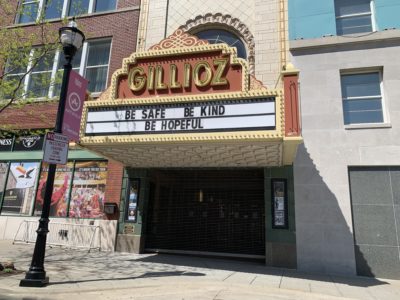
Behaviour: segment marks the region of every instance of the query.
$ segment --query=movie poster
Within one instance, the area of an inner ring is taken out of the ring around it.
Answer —
[[[51,201],[50,210],[49,216],[56,217],[67,217],[68,202],[71,180],[72,178],[73,162],[70,162],[65,165],[57,165]],[[35,215],[40,215],[43,207],[45,191],[47,181],[48,171],[48,164],[43,164],[42,167],[37,191],[36,196],[35,211]]]
[[[1,201],[3,193],[5,187],[5,183],[7,176],[8,167],[8,163],[0,163],[0,201]]]
[[[273,192],[272,196],[273,206],[273,228],[287,228],[288,226],[287,213],[288,215],[287,208],[287,203],[286,186],[286,181],[282,180],[274,179],[276,180],[272,180],[272,186]]]
[[[15,162],[11,163],[5,192],[3,200],[2,214],[16,214],[29,215],[34,197],[34,191],[38,173],[39,166],[39,162]]]
[[[101,161],[90,161],[88,162],[76,162],[75,167],[69,212],[69,216],[77,218],[103,218],[103,210],[105,189],[107,176],[107,162]]]
[[[139,191],[139,180],[131,180],[129,184],[129,187],[127,197],[127,210],[126,221],[132,222],[136,222],[137,214],[138,195]]]

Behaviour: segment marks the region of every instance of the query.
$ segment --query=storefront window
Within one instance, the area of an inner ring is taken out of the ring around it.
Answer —
[[[70,162],[66,165],[58,165],[56,169],[53,191],[51,202],[50,211],[50,216],[65,217],[67,216],[69,194],[72,176],[73,162]],[[47,181],[48,171],[48,164],[42,166],[37,193],[36,192],[35,215],[40,215],[44,201],[45,190]]]
[[[29,215],[31,211],[32,203],[35,195],[34,192],[36,184],[39,166],[39,162],[15,162],[11,163],[5,191],[3,201],[2,214],[8,214]]]
[[[0,202],[1,202],[5,185],[5,183],[7,176],[8,167],[8,163],[0,163]]]
[[[104,215],[104,201],[107,176],[107,161],[71,161],[64,165],[57,165],[50,207],[50,211],[49,216],[54,217],[91,218],[102,218]],[[42,211],[47,180],[48,172],[48,164],[43,163],[39,174],[40,162],[0,162],[0,196],[1,214],[30,215],[40,215]]]
[[[76,218],[99,218],[103,217],[103,212],[104,198],[107,175],[107,162],[97,161],[92,161],[88,162],[76,162],[69,210],[69,216]]]

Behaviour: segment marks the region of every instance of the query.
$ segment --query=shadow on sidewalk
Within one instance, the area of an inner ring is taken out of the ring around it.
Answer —
[[[330,282],[358,287],[369,287],[390,284],[383,280],[368,277],[356,276],[332,275],[313,273],[306,273],[291,269],[276,268],[265,266],[263,262],[245,261],[233,259],[224,259],[201,257],[194,257],[186,255],[162,254],[156,254],[156,255],[135,259],[136,262],[144,262],[178,266],[196,268],[202,268],[235,272],[239,272],[263,275],[278,276],[287,278],[309,280],[324,282]]]
[[[134,276],[118,278],[99,278],[83,280],[73,280],[65,281],[51,282],[47,285],[51,285],[72,284],[90,282],[107,281],[111,281],[130,280],[134,279],[153,278],[159,277],[178,276],[205,276],[205,274],[201,273],[192,272],[180,271],[174,271],[170,272],[149,272],[138,276]]]

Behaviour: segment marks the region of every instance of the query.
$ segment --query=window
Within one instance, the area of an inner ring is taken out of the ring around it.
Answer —
[[[35,55],[42,55],[42,51],[37,48],[32,51],[32,58],[37,62],[36,66],[32,66],[32,70],[28,77],[28,84],[27,89],[28,93],[27,96],[32,98],[47,97],[49,92],[49,88],[51,81],[55,52],[53,51],[46,54],[40,59],[35,59]]]
[[[97,12],[105,11],[114,10],[116,6],[116,0],[98,0],[94,2],[96,3],[95,4],[94,11]]]
[[[35,22],[39,17],[39,11],[44,11],[44,19],[53,19],[62,18],[68,16],[74,16],[91,13],[109,11],[116,9],[116,0],[20,0],[20,12],[16,23],[24,23]]]
[[[36,48],[30,51],[31,62],[27,66],[18,65],[17,67],[7,66],[6,70],[7,74],[6,81],[11,87],[9,90],[12,90],[12,85],[17,83],[20,78],[29,70],[32,69],[24,78],[24,83],[16,97],[29,98],[54,97],[59,95],[64,61],[64,56],[61,51],[54,52],[50,52],[46,55],[33,67],[31,61],[35,61],[35,56],[39,48]],[[91,41],[85,42],[83,46],[76,54],[72,62],[73,69],[90,81],[88,87],[89,91],[95,93],[103,91],[106,87],[111,46],[111,39],[103,39],[101,40]],[[12,95],[7,95],[3,98],[8,98]]]
[[[344,124],[379,123],[384,122],[384,118],[382,102],[381,87],[381,72],[369,72],[371,73],[349,74],[343,74],[341,77],[341,82],[344,117]]]
[[[335,0],[335,4],[336,26],[338,35],[342,35],[360,33],[372,32],[374,29],[373,22],[372,18],[373,6],[372,0]]]
[[[45,19],[50,19],[61,18],[63,9],[64,1],[65,0],[46,0],[45,3]]]
[[[234,34],[230,32],[224,30],[214,29],[210,29],[208,30],[200,31],[194,34],[200,39],[207,40],[210,44],[225,43],[229,46],[232,47],[236,47],[238,56],[239,57],[246,59],[247,58],[246,49],[246,48],[243,42]]]
[[[89,5],[90,1],[88,0],[77,0],[79,1],[70,0],[69,3],[68,16],[72,16],[81,15],[87,13],[89,10]]]
[[[8,57],[7,63],[4,72],[5,77],[3,82],[2,82],[4,94],[0,96],[4,99],[15,98],[19,98],[23,96],[24,90],[24,76],[27,70],[28,65],[30,58],[30,49],[19,49],[11,53],[11,57]]]
[[[88,57],[86,65],[85,74],[86,79],[89,80],[89,84],[88,89],[93,92],[99,92],[104,90],[106,84],[108,69],[110,49],[111,44],[107,41],[99,41],[95,42],[89,43],[88,48]]]
[[[20,8],[19,23],[25,23],[34,22],[38,16],[39,0],[22,0],[20,6],[21,4]]]
[[[103,218],[103,212],[108,163],[105,161],[70,161],[65,165],[57,165],[49,214],[53,217],[90,218]],[[44,196],[48,173],[48,165],[44,162],[40,168],[40,162],[26,161],[19,162],[0,162],[0,196],[1,214],[24,215],[40,215],[43,207]]]
[[[7,182],[3,196],[3,201],[1,213],[23,215],[30,215],[31,213],[35,193],[35,189],[39,167],[39,162],[14,162],[10,164],[7,180]]]

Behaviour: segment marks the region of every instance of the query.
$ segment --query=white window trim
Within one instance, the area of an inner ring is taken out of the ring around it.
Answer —
[[[37,12],[36,21],[39,21],[40,19],[41,14],[44,13],[45,6],[46,0],[31,0],[25,3],[21,0],[18,7],[22,8],[23,5],[33,3],[38,3],[38,8]],[[63,0],[63,5],[61,13],[61,15],[59,18],[47,19],[49,20],[53,20],[65,18],[67,17],[71,17],[72,16],[68,16],[70,4],[70,3],[75,0]],[[88,9],[83,15],[96,13],[95,9],[97,0],[89,0]],[[14,23],[19,24],[29,24],[33,22],[20,23],[20,19],[21,15],[17,13],[16,19]],[[117,9],[118,5],[118,0],[116,0],[115,10]],[[103,14],[106,11],[102,11]]]
[[[370,5],[371,17],[372,29],[374,32],[378,30],[378,29],[375,16],[376,16],[375,5],[375,1],[373,0],[370,1]]]
[[[47,73],[51,73],[51,77],[50,84],[48,92],[48,98],[54,98],[54,82],[57,71],[58,71],[59,61],[62,57],[62,50],[57,50],[54,55],[53,64],[51,69],[47,71],[42,71],[30,72],[25,76],[24,81],[22,87],[23,91],[23,95],[20,99],[28,99],[29,85],[32,74]],[[85,77],[86,73],[87,64],[88,58],[88,46],[90,42],[109,41],[110,43],[110,50],[109,55],[108,64],[89,66],[89,68],[102,67],[108,66],[106,75],[107,74],[105,82],[105,90],[108,86],[107,85],[109,77],[109,71],[111,59],[112,43],[112,38],[101,38],[103,39],[90,40],[84,42],[82,50],[82,54],[80,63],[79,68],[72,68],[77,71],[81,76]],[[30,50],[29,57],[30,57],[29,62],[25,70],[30,70],[32,66],[32,56],[33,58],[35,48]],[[96,98],[102,91],[98,92],[92,92],[91,95]],[[34,98],[37,102],[46,98],[40,97]],[[19,74],[25,74],[25,72],[21,73],[10,74],[11,76],[15,76]]]
[[[379,75],[380,85],[379,83],[381,95],[380,95],[362,97],[358,97],[344,98],[342,94],[341,98],[342,102],[342,107],[343,119],[344,121],[344,115],[343,102],[347,100],[368,99],[381,98],[383,122],[377,123],[359,123],[345,124],[345,129],[350,129],[373,128],[390,128],[391,124],[389,119],[389,115],[386,104],[383,86],[383,68],[368,68],[348,70],[341,70],[340,74],[340,78],[344,75],[355,75],[373,73],[378,73]]]
[[[86,76],[86,74],[87,64],[89,51],[88,50],[88,43],[84,43],[86,44],[84,48],[83,47],[82,57],[86,57],[83,61],[81,58],[80,75],[84,77]],[[109,58],[108,62],[107,74],[105,82],[105,90],[107,87],[107,85],[109,77],[109,71],[112,53],[113,40],[110,38],[102,38],[104,39],[99,39],[95,40],[96,42],[101,41],[110,41],[110,47]],[[92,92],[91,95],[93,97],[97,97],[102,93],[100,92]],[[102,64],[104,65],[99,65],[89,66],[89,68],[100,67],[102,67],[107,66],[106,64]]]

